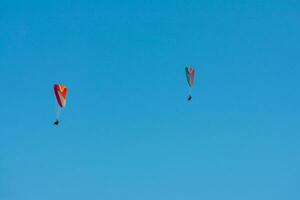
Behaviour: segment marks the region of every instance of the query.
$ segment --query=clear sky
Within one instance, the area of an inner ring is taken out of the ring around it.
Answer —
[[[300,125],[299,121],[300,85],[300,2],[295,0],[253,0],[249,1],[229,0],[184,0],[103,1],[65,0],[50,1],[32,0],[2,0],[0,6],[0,83],[2,87],[0,102],[0,200],[78,200],[87,199],[124,200],[218,200],[222,199],[235,200],[296,200],[300,199]],[[61,115],[61,124],[57,127],[51,125],[55,119],[56,105],[53,90],[53,83],[67,84],[69,91],[67,105]],[[196,69],[196,79],[192,102],[187,102],[188,90],[184,70],[187,65],[193,65]]]

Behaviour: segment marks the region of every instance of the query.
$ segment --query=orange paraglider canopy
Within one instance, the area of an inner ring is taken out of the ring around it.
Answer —
[[[54,87],[54,91],[56,98],[57,102],[61,108],[64,108],[66,104],[67,88],[67,87],[63,85],[55,84]]]

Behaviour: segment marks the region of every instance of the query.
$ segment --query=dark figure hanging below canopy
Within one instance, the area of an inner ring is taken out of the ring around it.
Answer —
[[[52,124],[57,125],[59,124],[59,120],[57,120]]]

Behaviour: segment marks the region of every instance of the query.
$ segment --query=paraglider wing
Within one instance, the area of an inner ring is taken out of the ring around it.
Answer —
[[[193,87],[194,83],[195,71],[192,67],[187,67],[185,68],[187,81],[190,87]]]
[[[64,108],[66,104],[67,88],[66,86],[55,84],[54,87],[54,91],[58,105],[62,108]]]

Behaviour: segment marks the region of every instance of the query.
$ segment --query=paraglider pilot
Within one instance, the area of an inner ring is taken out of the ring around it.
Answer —
[[[59,120],[57,118],[56,121],[52,124],[54,125],[58,125],[59,124]]]

